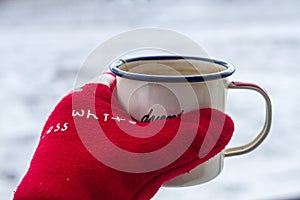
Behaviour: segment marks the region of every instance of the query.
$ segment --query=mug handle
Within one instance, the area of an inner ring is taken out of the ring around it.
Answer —
[[[229,148],[224,150],[224,156],[226,157],[244,154],[249,152],[253,150],[261,144],[264,140],[268,134],[270,130],[272,119],[272,108],[271,101],[267,93],[259,86],[255,84],[251,83],[238,82],[232,81],[234,82],[229,83],[228,88],[231,89],[246,89],[253,90],[261,94],[265,100],[266,113],[265,118],[265,122],[263,127],[259,134],[257,135],[255,139],[247,144],[241,146]]]

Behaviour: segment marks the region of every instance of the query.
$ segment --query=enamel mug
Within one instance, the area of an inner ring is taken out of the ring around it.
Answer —
[[[255,91],[262,95],[265,101],[266,116],[264,126],[260,133],[258,133],[254,140],[247,144],[240,146],[225,149],[209,160],[198,166],[190,172],[179,176],[164,184],[164,186],[176,187],[197,185],[211,180],[217,176],[222,170],[224,158],[244,154],[251,151],[261,144],[269,132],[271,124],[272,112],[272,108],[270,99],[266,92],[256,84],[241,82],[229,81],[229,77],[235,72],[235,68],[229,63],[225,61],[207,58],[183,56],[148,56],[125,59],[121,59],[114,62],[110,67],[111,72],[117,75],[116,86],[116,94],[120,103],[129,114],[138,121],[147,122],[155,120],[167,120],[191,111],[203,108],[214,108],[226,112],[227,94],[228,89],[243,89]]]

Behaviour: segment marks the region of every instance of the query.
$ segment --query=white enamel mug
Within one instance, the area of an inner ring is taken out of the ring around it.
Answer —
[[[247,153],[254,149],[263,142],[270,130],[272,114],[272,108],[270,99],[266,92],[260,87],[252,83],[234,82],[229,82],[228,77],[233,74],[235,70],[233,66],[227,62],[219,60],[198,57],[180,56],[149,56],[147,57],[139,57],[122,60],[118,60],[110,66],[111,71],[117,75],[116,92],[118,100],[126,111],[134,118],[140,121],[147,122],[154,120],[167,120],[185,113],[203,108],[214,108],[225,112],[225,108],[228,89],[246,89],[253,90],[261,94],[265,100],[266,114],[264,127],[254,140],[247,144],[241,146],[225,149],[214,157],[187,173],[177,177],[163,185],[165,186],[176,187],[197,185],[211,180],[217,176],[222,170],[224,157],[238,155]]]

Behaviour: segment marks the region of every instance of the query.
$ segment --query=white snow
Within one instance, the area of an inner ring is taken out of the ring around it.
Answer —
[[[300,195],[300,162],[299,157],[300,133],[299,105],[300,93],[298,81],[300,77],[299,65],[300,61],[300,1],[294,0],[282,1],[278,0],[250,1],[237,0],[163,1],[153,0],[145,1],[124,0],[120,1],[86,1],[82,0],[72,1],[47,0],[43,1],[0,0],[0,81],[1,85],[0,96],[0,199],[12,199],[13,192],[25,173],[38,142],[40,132],[47,117],[57,102],[69,91],[73,89],[74,82],[81,65],[93,50],[104,41],[119,33],[137,28],[148,27],[156,27],[170,29],[186,35],[204,47],[210,56],[226,60],[234,64],[237,69],[231,80],[251,81],[263,86],[269,93],[273,102],[274,112],[273,126],[269,138],[256,150],[246,155],[226,159],[223,171],[219,177],[209,183],[193,187],[176,189],[162,188],[153,199],[219,199],[284,199]],[[236,133],[229,146],[242,144],[250,140],[260,130],[264,116],[262,98],[252,92],[229,91],[228,104],[228,112],[236,123]]]

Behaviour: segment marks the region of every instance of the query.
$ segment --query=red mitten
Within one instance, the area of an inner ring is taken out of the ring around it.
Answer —
[[[115,80],[111,74],[105,74],[105,80],[100,84],[87,84],[79,90],[68,95],[58,104],[48,119],[41,134],[40,141],[27,172],[17,189],[14,196],[14,200],[38,200],[42,199],[89,200],[101,199],[109,200],[150,199],[165,182],[177,176],[188,172],[197,166],[211,158],[223,150],[228,143],[232,135],[234,127],[233,123],[229,116],[219,111],[207,108],[185,114],[175,118],[144,123],[132,119],[122,108],[114,97],[112,90]],[[199,149],[206,149],[205,156]]]

